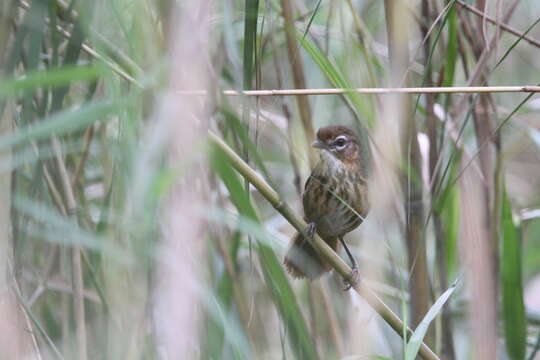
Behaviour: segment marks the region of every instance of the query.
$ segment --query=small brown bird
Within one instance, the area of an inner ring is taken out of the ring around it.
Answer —
[[[303,194],[303,203],[305,219],[308,224],[306,233],[312,236],[315,231],[336,253],[341,242],[350,260],[356,277],[357,273],[357,267],[356,262],[343,240],[343,236],[360,225],[367,213],[369,206],[368,201],[366,176],[362,162],[359,140],[355,133],[345,126],[329,126],[318,129],[317,139],[311,146],[320,150],[320,159],[306,182]],[[331,270],[330,266],[321,258],[302,234],[298,233],[292,239],[290,248],[285,258],[284,263],[290,274],[296,278],[306,277],[312,280]]]

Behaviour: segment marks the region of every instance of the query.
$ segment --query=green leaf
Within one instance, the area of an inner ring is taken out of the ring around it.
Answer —
[[[55,87],[62,86],[77,81],[89,81],[94,80],[105,73],[103,66],[90,65],[92,66],[66,66],[61,68],[57,68],[45,71],[34,71],[26,73],[24,76],[13,79],[5,79],[0,82],[0,98],[33,91],[37,88],[44,87]]]
[[[457,241],[459,233],[459,216],[460,212],[459,195],[459,187],[454,186],[449,180],[443,185],[439,185],[439,191],[433,191],[433,196],[432,200],[433,204],[431,211],[441,218],[444,236],[443,253],[446,258],[447,272],[450,277],[453,274],[458,266],[457,255]],[[454,155],[448,161],[448,170],[451,178],[454,178],[459,170],[460,163],[462,155],[462,150],[454,149],[455,145],[451,144]]]
[[[446,56],[444,76],[444,82],[443,86],[452,86],[454,80],[455,68],[458,51],[457,28],[457,17],[456,8],[453,4],[448,14],[448,39]]]
[[[28,46],[27,45],[28,50],[25,56],[26,70],[32,70],[37,68],[39,63],[42,49],[42,45],[44,34],[44,29],[48,12],[46,1],[34,0],[36,1],[32,1],[32,6],[29,13],[32,15],[32,20],[27,40]]]
[[[210,293],[202,297],[209,315],[208,321],[209,321],[206,339],[206,343],[203,350],[209,352],[202,358],[209,359],[219,359],[223,357],[223,344],[228,344],[234,355],[226,358],[239,359],[249,359],[253,358],[253,352],[246,336],[237,319],[232,316],[229,308],[230,304],[223,301],[221,297],[216,297],[214,294]],[[232,289],[230,291],[232,296]]]
[[[340,72],[336,65],[334,65],[317,45],[307,39],[301,37],[297,37],[301,45],[307,52],[316,64],[319,67],[333,87],[337,88],[352,89],[352,88],[344,76]],[[360,114],[364,115],[365,119],[371,119],[372,110],[364,99],[367,97],[362,97],[357,93],[352,91],[344,94],[346,98],[356,110]],[[371,128],[371,123],[369,124],[361,124],[367,128]]]
[[[27,215],[35,220],[36,226],[26,226],[25,230],[33,235],[44,239],[50,242],[68,246],[81,246],[90,250],[100,252],[114,260],[120,263],[127,264],[131,263],[131,261],[122,250],[98,235],[82,229],[70,219],[63,216],[52,208],[42,203],[38,203],[23,197],[18,196],[13,199],[14,207],[19,211]]]
[[[67,110],[60,112],[40,121],[37,125],[26,127],[14,133],[0,137],[0,150],[25,144],[33,140],[37,140],[49,137],[53,134],[62,134],[83,128],[99,120],[105,120],[107,116],[117,112],[123,107],[124,102],[118,101],[103,101],[90,104],[75,110]]]
[[[225,332],[224,327],[217,321],[210,316],[206,337],[206,342],[203,349],[208,353],[202,358],[217,359],[222,356]],[[224,272],[218,281],[217,289],[215,291],[217,296],[216,296],[215,302],[220,305],[215,305],[219,310],[219,314],[230,313],[231,309],[230,309],[233,292],[232,280],[228,273]]]
[[[320,7],[322,0],[318,0],[318,1],[312,14],[309,20],[303,35],[304,40],[305,38],[308,33],[312,23]]]
[[[451,187],[447,206],[443,209],[442,214],[446,236],[444,252],[445,252],[447,268],[447,272],[450,276],[455,273],[458,266],[457,247],[457,243],[459,232],[460,223],[459,222],[460,209],[459,196],[459,187]]]
[[[242,144],[244,148],[248,150],[250,155],[250,159],[252,159],[257,167],[258,167],[268,181],[270,182],[269,174],[259,152],[255,143],[249,138],[248,130],[244,124],[240,120],[233,111],[226,107],[222,108],[222,112],[226,119],[228,124],[232,129]]]
[[[502,287],[502,311],[507,352],[509,357],[514,360],[520,360],[525,359],[527,334],[525,309],[523,296],[522,273],[521,238],[519,230],[513,222],[511,205],[505,190],[503,195],[501,220],[503,231],[501,265]]]
[[[24,18],[20,24],[18,29],[15,33],[15,37],[9,55],[5,64],[3,64],[2,74],[11,74],[15,69],[22,56],[26,37],[27,37],[34,28],[34,24],[38,19],[44,5],[39,1],[32,1],[29,9],[23,13]]]
[[[257,0],[245,0],[244,38],[243,67],[243,85],[245,90],[251,89],[254,66],[253,66],[255,54],[257,31],[257,25],[259,1]]]
[[[540,272],[540,262],[537,260],[540,259],[540,242],[536,240],[540,238],[540,217],[535,217],[522,222],[522,238],[523,250],[522,254],[523,258],[523,270],[525,271],[524,275],[526,279],[536,275],[536,274]]]
[[[341,88],[350,89],[351,87],[348,83],[344,77],[337,68],[327,57],[320,49],[317,45],[307,39],[299,38],[300,43],[310,56],[323,72],[333,86],[337,88]]]
[[[416,357],[430,324],[442,309],[444,305],[447,301],[456,288],[457,283],[456,281],[453,285],[442,294],[431,308],[417,327],[411,337],[406,346],[405,355],[405,360],[414,360]]]

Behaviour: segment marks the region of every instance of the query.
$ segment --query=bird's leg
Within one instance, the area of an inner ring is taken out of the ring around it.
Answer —
[[[351,262],[351,269],[352,267],[351,276],[351,281],[345,280],[344,279],[345,286],[344,291],[346,291],[350,289],[350,288],[354,285],[352,284],[357,282],[359,277],[359,273],[357,263],[355,259],[352,255],[349,249],[343,239],[343,237],[339,237],[339,240],[343,246]]]

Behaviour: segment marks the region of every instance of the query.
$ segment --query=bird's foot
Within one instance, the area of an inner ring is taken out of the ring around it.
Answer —
[[[350,279],[345,279],[343,280],[344,286],[343,291],[347,291],[351,289],[359,280],[359,270],[356,264],[352,266],[352,269],[349,278]]]

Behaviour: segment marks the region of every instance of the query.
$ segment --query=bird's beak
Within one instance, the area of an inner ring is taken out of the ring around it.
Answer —
[[[311,147],[319,149],[324,149],[326,148],[326,144],[323,142],[319,140],[315,140],[311,145]]]

